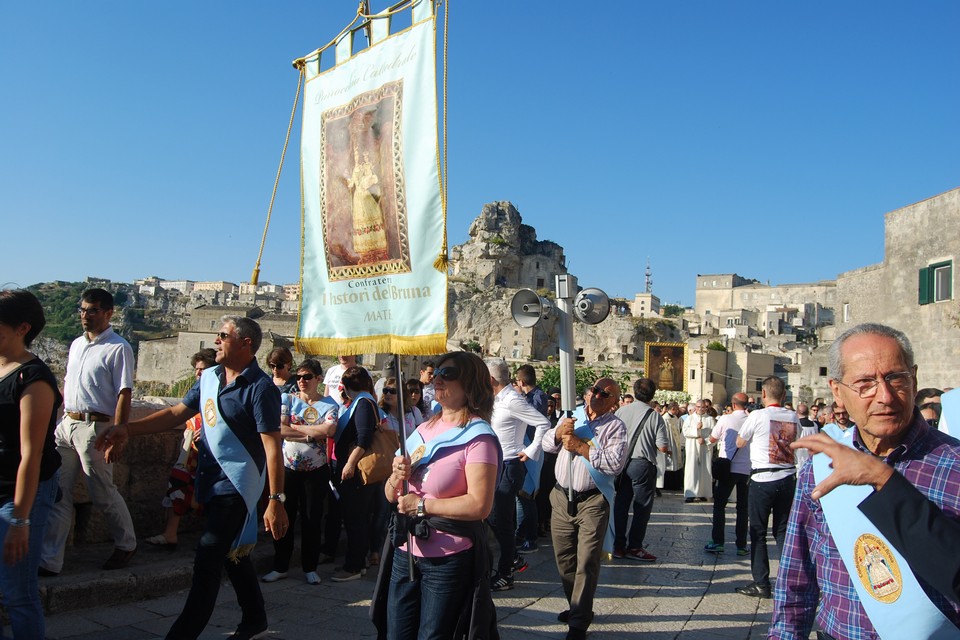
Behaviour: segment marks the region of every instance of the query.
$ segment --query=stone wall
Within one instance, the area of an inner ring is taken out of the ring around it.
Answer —
[[[177,458],[182,441],[182,428],[174,431],[131,438],[120,460],[113,465],[114,480],[130,511],[138,539],[161,532],[166,520],[166,514],[160,503],[165,493],[170,470]],[[92,505],[81,473],[74,490],[76,519],[73,534],[67,544],[95,543],[107,541],[111,539],[102,513]],[[154,401],[133,401],[131,419],[143,417],[176,401],[170,400],[151,399]],[[181,523],[181,529],[186,530],[198,527],[198,518],[188,515]]]
[[[915,352],[920,387],[960,387],[960,331],[953,322],[960,311],[957,302],[957,258],[960,251],[960,188],[948,192],[889,213],[885,217],[885,257],[883,263],[840,274],[838,280],[837,333],[860,322],[880,322],[904,331],[911,341]],[[921,305],[918,301],[919,270],[932,264],[947,261],[952,263],[953,297],[946,301]]]

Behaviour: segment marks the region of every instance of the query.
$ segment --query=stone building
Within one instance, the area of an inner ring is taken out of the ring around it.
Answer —
[[[960,187],[914,204],[887,213],[885,217],[885,245],[883,262],[840,274],[837,280],[836,334],[860,322],[880,322],[904,331],[911,340],[915,352],[920,387],[960,387],[960,330],[956,322],[960,311],[955,300],[956,274],[953,267],[960,250]]]

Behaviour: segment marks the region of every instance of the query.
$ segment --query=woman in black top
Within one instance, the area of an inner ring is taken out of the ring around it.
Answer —
[[[344,565],[332,577],[332,581],[339,582],[359,579],[365,572],[367,552],[370,546],[371,516],[374,496],[383,490],[383,482],[369,485],[363,485],[356,465],[372,444],[375,431],[380,422],[380,411],[373,397],[374,389],[372,380],[367,370],[359,366],[352,366],[345,371],[341,379],[345,404],[341,411],[341,420],[336,438],[335,451],[338,472],[333,475],[339,479],[339,492],[347,543]]]
[[[60,459],[54,444],[55,417],[62,400],[55,378],[47,366],[27,349],[45,324],[42,306],[34,295],[24,290],[2,290],[0,294],[0,537],[3,541],[3,561],[0,565],[0,588],[10,619],[14,638],[43,638],[45,629],[37,577],[41,547],[49,514],[56,497]]]

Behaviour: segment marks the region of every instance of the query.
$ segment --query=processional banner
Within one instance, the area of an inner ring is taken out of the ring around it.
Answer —
[[[338,45],[336,65],[321,72],[319,55],[305,58],[305,83],[301,148],[302,219],[301,306],[296,347],[303,353],[328,355],[374,353],[427,354],[444,352],[446,345],[447,274],[433,264],[445,249],[445,230],[438,164],[435,15],[429,0],[419,0],[430,8],[426,18],[414,11],[413,25],[395,34],[388,34],[374,22],[374,32],[383,34],[369,48],[352,53],[352,33],[345,34],[350,42]]]

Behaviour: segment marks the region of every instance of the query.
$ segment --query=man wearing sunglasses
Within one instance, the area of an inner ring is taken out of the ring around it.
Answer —
[[[835,460],[818,453],[799,472],[795,502],[790,516],[775,592],[773,621],[769,637],[776,640],[806,637],[816,621],[821,638],[906,638],[957,637],[960,620],[960,604],[932,590],[922,576],[936,547],[924,545],[924,536],[932,534],[932,521],[924,520],[907,495],[902,502],[886,500],[890,478],[901,476],[915,487],[936,509],[954,522],[960,521],[960,441],[930,427],[915,408],[917,369],[909,340],[902,332],[880,324],[862,324],[845,331],[830,347],[829,383],[838,407],[851,415],[854,425],[844,432],[831,428],[798,444],[803,445],[826,434],[842,445],[870,454],[898,472],[875,480],[865,476],[851,479],[841,454]],[[909,527],[899,529],[901,541],[911,546],[914,554],[928,554],[927,562],[913,566],[909,554],[896,554],[897,536],[882,538],[883,527],[901,510],[918,514]],[[864,486],[831,486],[853,480]],[[880,516],[870,511],[882,504]],[[810,447],[830,452],[831,446]]]
[[[585,419],[578,424],[572,417],[563,417],[556,427],[546,432],[542,441],[544,451],[558,454],[555,470],[557,483],[550,495],[552,510],[551,531],[556,561],[569,607],[557,617],[568,624],[567,640],[583,640],[593,617],[593,602],[599,578],[600,565],[605,546],[613,499],[613,480],[623,469],[627,461],[626,425],[614,412],[619,405],[620,389],[618,383],[610,378],[601,378],[585,392]],[[610,535],[609,545],[612,549],[613,540]]]
[[[179,404],[104,432],[97,440],[97,448],[104,450],[108,461],[119,454],[130,436],[157,433],[177,427],[200,412],[203,418],[202,436],[199,440],[195,496],[204,509],[203,532],[195,555],[192,585],[182,612],[166,636],[167,640],[194,640],[202,633],[214,610],[224,568],[233,586],[242,616],[236,632],[229,638],[245,640],[260,636],[267,628],[267,618],[258,578],[250,557],[257,538],[257,505],[266,480],[270,490],[263,518],[264,529],[277,541],[284,537],[289,522],[284,507],[284,470],[280,432],[281,394],[270,378],[260,367],[255,357],[262,341],[262,332],[257,322],[242,316],[225,316],[215,340],[217,366],[206,369]]]
[[[97,436],[116,424],[127,422],[130,408],[134,373],[134,357],[129,343],[113,331],[110,321],[114,312],[113,294],[97,287],[83,292],[78,308],[79,316],[84,333],[72,342],[69,352],[64,387],[64,415],[55,432],[56,445],[62,459],[60,480],[61,500],[54,505],[49,518],[49,525],[41,552],[40,576],[55,576],[62,570],[66,543],[73,520],[73,491],[78,475],[82,471],[93,502],[103,512],[115,547],[113,553],[102,567],[105,571],[125,568],[136,552],[137,545],[133,522],[126,504],[113,481],[113,466],[92,446]]]

